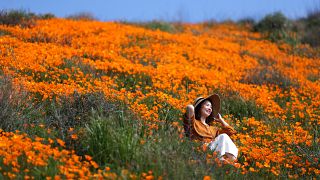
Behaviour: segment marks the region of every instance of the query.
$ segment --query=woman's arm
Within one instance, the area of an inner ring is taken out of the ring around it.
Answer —
[[[191,130],[192,122],[192,118],[194,114],[194,109],[193,105],[187,105],[186,109],[186,113],[184,114],[183,123],[184,128],[186,137],[191,137]]]
[[[190,104],[188,106],[187,104],[186,111],[186,116],[189,120],[190,119],[193,117],[194,113],[194,106]]]
[[[218,112],[218,116],[217,114],[218,118],[214,118],[216,121],[221,123],[223,127],[230,127],[230,125],[223,119],[219,113]]]
[[[233,136],[232,135],[237,133],[226,121],[222,118],[220,114],[218,114],[218,118],[215,118],[216,121],[221,123],[223,127],[222,129],[217,132],[217,135],[225,133],[229,135],[229,136]]]

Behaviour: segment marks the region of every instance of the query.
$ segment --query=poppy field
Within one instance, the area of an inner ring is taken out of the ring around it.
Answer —
[[[320,55],[319,50],[303,44],[293,46],[285,43],[275,43],[265,39],[261,34],[250,31],[248,26],[231,23],[204,24],[178,24],[180,31],[168,32],[153,30],[134,24],[115,22],[81,21],[53,18],[40,20],[28,27],[0,25],[0,99],[1,103],[0,124],[1,129],[0,144],[0,178],[19,179],[35,179],[39,178],[56,179],[204,179],[229,178],[254,179],[261,177],[272,179],[285,178],[298,178],[318,179],[320,175]],[[239,149],[238,166],[222,164],[217,160],[215,154],[203,148],[200,142],[193,142],[184,136],[182,118],[186,106],[199,96],[207,96],[213,93],[220,94],[223,118],[238,132],[232,139]]]

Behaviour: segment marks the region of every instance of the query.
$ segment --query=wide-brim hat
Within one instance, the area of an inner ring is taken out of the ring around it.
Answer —
[[[201,104],[201,102],[206,101],[204,100],[209,100],[211,102],[212,106],[212,112],[210,116],[208,117],[210,118],[214,118],[219,113],[220,113],[221,106],[220,102],[220,98],[218,94],[214,94],[212,95],[211,95],[205,98],[201,97],[196,98],[194,102],[194,108],[195,110],[197,106]]]

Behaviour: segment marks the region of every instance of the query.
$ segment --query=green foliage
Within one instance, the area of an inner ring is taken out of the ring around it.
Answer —
[[[12,26],[19,25],[22,27],[31,27],[35,25],[35,20],[40,19],[48,19],[56,17],[54,15],[49,13],[45,14],[41,14],[37,15],[34,13],[23,10],[0,10],[0,24],[8,25]]]
[[[32,101],[28,97],[28,93],[26,93],[13,86],[12,82],[10,77],[5,76],[0,78],[0,110],[1,108],[0,115],[0,128],[6,131],[27,130],[27,126],[37,121],[40,116],[40,106],[34,106]]]
[[[257,31],[262,33],[266,35],[270,40],[274,42],[285,41],[285,42],[294,41],[290,36],[288,31],[291,25],[291,21],[284,16],[281,12],[276,12],[278,13],[271,14],[266,16],[253,27],[254,31]]]
[[[319,80],[320,79],[320,75],[314,74],[309,74],[307,77],[307,79],[313,82],[315,82]]]
[[[162,105],[162,109],[161,107],[158,111],[159,116],[159,120],[165,121],[160,125],[160,128],[163,128],[168,129],[172,122],[178,121],[176,120],[183,115],[181,111],[175,108],[169,104],[165,102],[166,103],[161,103]]]
[[[86,127],[85,139],[82,141],[87,150],[86,153],[92,156],[94,160],[102,166],[109,166],[119,172],[123,169],[127,169],[131,172],[135,172],[139,174],[152,170],[155,177],[161,176],[165,179],[195,179],[210,174],[217,178],[224,177],[225,168],[233,169],[230,167],[217,167],[217,163],[206,163],[206,153],[196,150],[199,144],[184,139],[180,139],[177,130],[170,123],[166,124],[167,128],[161,128],[154,130],[152,136],[150,135],[146,125],[141,123],[142,121],[131,115],[133,114],[123,107],[106,117],[95,114],[92,120]],[[232,176],[240,177],[237,175],[233,174]]]
[[[229,94],[222,97],[221,108],[222,106],[222,114],[230,114],[234,117],[241,120],[242,119],[245,117],[254,117],[257,119],[261,119],[265,117],[265,115],[262,108],[258,107],[255,103],[254,101],[248,101],[244,100],[241,96],[236,93],[232,92],[229,93]]]
[[[256,22],[252,19],[248,18],[242,19],[237,22],[240,26],[245,26],[251,29],[255,32],[260,32],[267,39],[273,42],[282,43],[286,43],[293,46],[294,48],[301,43],[305,43],[310,45],[313,47],[318,47],[320,42],[319,38],[320,28],[320,13],[319,8],[308,13],[307,17],[294,20],[289,19],[284,15],[280,11],[275,13],[266,15],[265,17],[258,22]]]
[[[179,33],[184,31],[184,28],[182,24],[178,22],[174,23],[173,21],[172,23],[163,21],[154,20],[154,21],[144,23],[134,22],[122,22],[120,23],[131,25],[137,26],[152,30],[159,30],[164,32],[173,33]]]
[[[147,89],[147,87],[151,87],[153,85],[152,78],[148,75],[144,73],[130,74],[130,73],[114,71],[115,70],[111,70],[106,73],[109,77],[116,79],[115,80],[116,85],[117,83],[117,89],[119,90],[123,88],[127,90],[125,91],[129,91],[134,92],[139,89],[141,92],[145,94],[146,93],[150,90]]]
[[[240,25],[244,26],[248,26],[253,27],[255,24],[255,20],[251,18],[243,18],[245,19],[240,19],[237,23]]]
[[[272,84],[277,85],[282,88],[287,89],[291,86],[298,86],[298,84],[282,74],[280,71],[275,69],[276,68],[268,67],[266,65],[266,67],[251,69],[248,73],[241,81],[241,82],[251,84],[263,85]]]
[[[50,19],[55,18],[55,15],[51,13],[44,13],[46,14],[41,14],[37,16],[41,19]]]
[[[5,10],[1,10],[0,13],[0,24],[11,25],[15,26],[16,25],[20,25],[23,27],[28,27],[32,25],[33,24],[32,20],[34,19],[36,15],[33,13],[28,12],[23,10],[10,10],[12,11]]]
[[[267,15],[261,20],[257,23],[253,24],[253,30],[260,33],[264,34],[266,38],[274,42],[284,42],[289,44],[295,47],[298,43],[305,43],[309,44],[314,47],[319,47],[320,38],[320,13],[319,9],[314,10],[308,13],[307,17],[296,20],[290,20],[286,17],[280,12],[275,12],[277,13]],[[244,22],[239,21],[240,25]],[[249,24],[253,23],[249,20]],[[246,22],[246,20],[243,21]]]
[[[92,111],[99,111],[101,114],[106,115],[113,111],[115,106],[112,102],[107,101],[102,93],[96,93],[80,94],[75,92],[70,96],[65,96],[55,97],[50,100],[40,101],[36,98],[37,94],[32,94],[19,90],[13,86],[10,77],[0,78],[0,129],[7,131],[13,131],[18,130],[26,133],[31,137],[35,137],[37,136],[45,138],[53,138],[57,137],[66,141],[66,146],[73,147],[78,143],[71,139],[69,130],[74,129],[77,131],[84,127],[85,124],[89,122]],[[51,133],[48,133],[48,128],[50,129]],[[79,154],[81,151],[79,147]]]
[[[78,56],[74,56],[69,59],[65,58],[64,60],[63,58],[63,64],[62,64],[56,67],[63,70],[69,70],[72,72],[71,75],[72,76],[71,79],[78,75],[79,73],[82,74],[92,76],[95,78],[100,78],[101,76],[101,72],[88,64],[82,61],[84,59]],[[63,74],[64,77],[61,77],[61,79],[69,79],[68,75],[67,74]]]
[[[97,20],[96,16],[95,18],[94,15],[88,12],[80,12],[78,13],[77,13],[70,15],[66,17],[67,19],[76,20],[89,21],[93,21]]]
[[[127,37],[129,40],[130,41],[126,44],[123,44],[122,47],[123,49],[132,47],[137,46],[141,48],[147,48],[147,46],[150,42],[151,40],[152,42],[152,38],[148,36],[142,35],[144,36],[140,35],[142,36],[127,35]],[[130,58],[126,56],[128,55],[127,54],[122,53],[122,56],[126,58]]]
[[[304,31],[302,39],[301,38],[302,43],[307,43],[314,47],[318,47],[320,44],[320,10],[316,10],[318,11],[310,12],[306,18],[302,19],[305,25]]]
[[[141,135],[140,136],[141,127],[135,120],[131,120],[125,119],[124,115],[124,111],[114,111],[113,114],[108,117],[95,116],[95,119],[86,126],[87,131],[86,136],[87,139],[83,145],[88,147],[88,153],[93,156],[94,160],[98,162],[103,165],[107,165],[111,166],[115,164],[119,165],[122,167],[129,163],[135,157],[138,152],[138,146]]]
[[[318,10],[308,13],[308,15],[305,19],[306,23],[306,25],[308,28],[313,27],[319,27],[320,25],[320,10]]]
[[[174,31],[174,27],[169,23],[160,21],[152,21],[152,22],[145,24],[144,27],[148,29],[154,30],[158,30],[166,32],[172,32]]]
[[[71,142],[67,135],[70,128],[79,128],[83,127],[86,123],[90,122],[90,117],[93,111],[98,111],[105,115],[113,111],[115,106],[115,105],[107,101],[102,93],[96,93],[80,94],[75,91],[72,95],[68,96],[62,96],[58,98],[54,98],[51,100],[47,100],[41,104],[43,104],[44,120],[47,127],[50,127],[58,131],[60,138],[67,142],[67,146]]]
[[[8,31],[2,30],[0,28],[0,36],[9,35],[10,35],[12,34]]]
[[[279,12],[272,14],[268,15],[261,20],[262,21],[258,22],[256,26],[254,27],[256,31],[263,32],[268,32],[285,30],[287,28],[288,24],[288,19],[280,12]]]
[[[212,20],[205,21],[202,25],[205,27],[209,28],[213,28],[214,26],[218,25],[218,22],[212,19]]]
[[[263,85],[276,85],[284,89],[288,89],[291,87],[299,87],[299,83],[294,80],[287,77],[276,68],[273,61],[266,59],[262,57],[258,57],[250,54],[251,53],[243,52],[248,55],[253,56],[257,59],[260,65],[260,66],[257,67],[252,69],[247,70],[246,76],[245,74],[240,81],[242,83],[252,84]],[[292,64],[288,63],[287,65],[288,67]]]

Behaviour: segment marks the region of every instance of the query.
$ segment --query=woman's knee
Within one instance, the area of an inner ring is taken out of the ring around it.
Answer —
[[[229,135],[225,133],[218,135],[221,137],[219,138],[226,139],[230,139]]]

